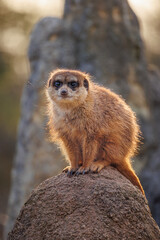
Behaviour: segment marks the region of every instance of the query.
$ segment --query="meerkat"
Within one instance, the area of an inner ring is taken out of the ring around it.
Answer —
[[[58,143],[70,165],[63,170],[67,172],[68,176],[74,175],[85,174],[89,172],[98,172],[109,165],[113,166],[136,186],[144,193],[142,186],[131,165],[131,158],[135,154],[139,140],[139,135],[140,131],[136,119],[135,115],[131,109],[122,98],[108,89],[98,85],[93,82],[90,75],[76,70],[59,69],[51,72],[47,85],[46,90],[49,102],[48,104],[49,124],[51,138],[54,142]]]

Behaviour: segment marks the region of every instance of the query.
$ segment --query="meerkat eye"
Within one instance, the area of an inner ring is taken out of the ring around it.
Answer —
[[[58,80],[54,82],[54,86],[57,88],[60,88],[58,87],[62,86],[62,82],[61,82]]]
[[[72,88],[75,88],[79,86],[79,83],[75,81],[72,81],[68,83],[68,86]]]

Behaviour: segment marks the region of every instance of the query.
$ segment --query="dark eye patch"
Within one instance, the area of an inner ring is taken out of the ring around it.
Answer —
[[[84,79],[84,86],[88,91],[89,85],[88,80],[86,79]]]
[[[79,83],[75,81],[70,81],[72,82],[68,82],[68,86],[73,90],[75,90],[79,85]]]
[[[56,80],[53,84],[53,86],[57,87],[56,88],[56,89],[60,88],[63,84],[60,80]]]

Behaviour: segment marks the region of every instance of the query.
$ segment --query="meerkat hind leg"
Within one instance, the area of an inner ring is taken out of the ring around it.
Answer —
[[[93,161],[90,167],[90,171],[94,173],[98,173],[99,172],[104,168],[110,165],[107,161],[101,160],[96,160],[98,161]]]

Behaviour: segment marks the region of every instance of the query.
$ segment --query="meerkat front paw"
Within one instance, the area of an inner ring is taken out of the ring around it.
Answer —
[[[84,174],[82,175],[89,173],[89,172],[96,173],[100,172],[105,166],[103,162],[101,161],[95,161],[97,162],[92,162],[90,166],[88,167],[81,166],[80,169],[79,167],[75,174],[77,176],[81,174]]]
[[[89,167],[85,167],[81,166],[76,172],[75,175],[78,176],[79,174],[83,174],[83,175],[88,173],[89,171]]]
[[[68,166],[64,168],[62,172],[68,173],[67,174],[67,176],[71,176],[76,172],[78,168],[73,168],[70,166]]]

